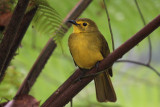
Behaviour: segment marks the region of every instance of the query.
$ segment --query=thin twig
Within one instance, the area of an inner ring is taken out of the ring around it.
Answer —
[[[146,25],[146,23],[143,15],[140,8],[138,3],[137,0],[134,0],[139,13],[141,18],[144,25]]]
[[[98,71],[97,68],[94,68],[87,72],[86,71],[86,75],[94,74],[95,73],[103,70],[108,68],[113,65],[114,62],[120,58],[126,53],[140,42],[145,38],[152,32],[160,26],[160,15],[159,15],[148,24],[142,29],[129,39],[123,44],[118,48],[110,54],[103,60],[99,63]],[[77,94],[90,82],[92,81],[94,77],[90,77],[82,79],[82,80],[75,83],[73,82],[82,75],[82,71],[79,69],[75,71],[71,77],[64,82],[51,96],[48,100],[52,101],[49,105],[45,106],[42,105],[42,107],[54,106],[55,107],[60,107],[64,106]],[[50,99],[53,98],[54,98],[54,100]],[[67,89],[66,87],[67,85]]]
[[[105,4],[105,0],[103,0],[104,6],[105,6],[105,10],[107,15],[108,20],[108,24],[111,36],[112,44],[112,49],[114,52],[115,48],[114,39],[112,30],[111,25],[109,13],[107,7],[106,2]]]
[[[150,65],[139,62],[130,60],[119,60],[115,62],[124,62],[131,63],[139,65],[144,66],[151,69],[152,70],[159,76],[160,76],[160,73],[154,68]]]
[[[151,40],[150,36],[148,36],[148,41],[149,49],[149,53],[148,64],[147,62],[148,66],[151,62],[152,56],[152,47]],[[134,0],[139,13],[141,18],[144,25],[145,27],[146,23],[146,22],[140,8],[138,3],[137,0]]]

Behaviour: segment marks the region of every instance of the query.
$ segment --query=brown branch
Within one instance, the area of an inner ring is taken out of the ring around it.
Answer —
[[[79,69],[75,71],[72,76],[68,79],[47,99],[42,106],[43,107],[47,107],[52,106],[57,107],[61,107],[65,105],[79,92],[90,82],[92,81],[94,77],[93,76],[86,78],[82,79],[82,80],[75,83],[74,81],[81,76],[82,72]],[[118,48],[110,54],[102,61],[100,63],[97,71],[96,71],[96,68],[94,68],[88,72],[87,71],[86,75],[90,75],[108,68],[113,65],[114,62],[120,58],[131,49],[135,46],[152,32],[160,26],[160,15],[158,16],[143,28]],[[50,102],[51,103],[47,103],[49,105],[46,105],[46,103],[46,102]]]
[[[9,53],[10,53],[10,48],[11,50],[12,45],[14,42],[15,37],[18,30],[20,26],[20,24],[22,21],[23,17],[25,13],[25,11],[29,2],[29,0],[19,0],[15,9],[13,13],[12,17],[8,26],[5,33],[1,43],[0,46],[0,83],[2,80],[3,76],[5,73],[5,71],[2,72],[2,71],[5,66],[5,62],[7,61]]]
[[[27,31],[28,26],[29,26],[31,21],[34,16],[37,9],[38,8],[35,8],[33,9],[27,13],[24,17],[17,33],[15,37],[14,43],[13,44],[10,50],[10,52],[6,61],[2,70],[2,72],[6,72],[5,71],[13,57],[14,57],[15,53],[19,46],[24,36],[26,31]]]
[[[23,83],[19,89],[15,97],[15,99],[19,96],[24,94],[28,94],[31,88],[35,82],[40,73],[45,65],[47,61],[51,55],[56,46],[55,41],[54,42],[53,38],[50,38],[49,40],[43,49],[33,66],[29,73],[25,79]],[[72,19],[76,19],[83,11],[89,4],[92,0],[81,0],[71,11],[64,20],[62,25],[66,25],[68,27],[67,29],[62,26],[60,26],[60,28],[56,31],[54,32],[58,33],[63,30],[65,32],[67,32],[68,28],[72,25],[66,22],[71,19],[72,17]]]

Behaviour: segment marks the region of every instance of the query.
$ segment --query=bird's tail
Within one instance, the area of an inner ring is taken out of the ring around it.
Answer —
[[[108,102],[106,101],[115,102],[116,100],[116,96],[112,83],[110,79],[109,72],[107,71],[105,72],[100,74],[94,78],[96,91],[97,100],[100,102]]]

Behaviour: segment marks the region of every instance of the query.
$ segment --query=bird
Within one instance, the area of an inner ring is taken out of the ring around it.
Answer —
[[[88,18],[78,18],[80,19],[72,20],[67,21],[73,25],[73,31],[70,35],[68,39],[68,43],[69,49],[74,61],[75,65],[79,67],[82,70],[89,70],[96,66],[98,62],[102,61],[110,52],[107,41],[106,41],[104,37],[99,30],[95,22]],[[95,84],[96,94],[97,100],[100,102],[116,102],[117,98],[116,99],[116,94],[113,87],[110,77],[111,75],[112,77],[112,68],[110,67],[103,72],[95,76],[94,80]]]

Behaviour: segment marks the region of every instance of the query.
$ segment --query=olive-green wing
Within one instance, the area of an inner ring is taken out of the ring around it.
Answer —
[[[109,49],[108,44],[103,35],[101,33],[99,37],[99,38],[101,41],[101,53],[104,58],[110,54],[110,50]],[[110,76],[114,75],[112,73],[112,68],[110,68],[108,69]]]

